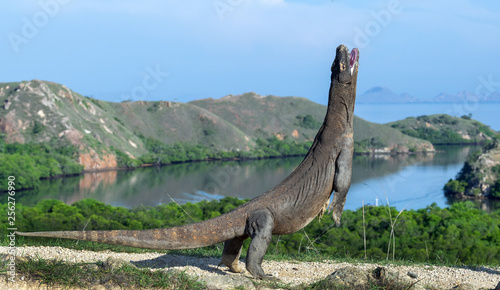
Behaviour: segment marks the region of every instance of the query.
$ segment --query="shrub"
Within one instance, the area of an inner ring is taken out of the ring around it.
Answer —
[[[456,180],[454,180],[450,179],[445,185],[443,189],[444,189],[445,194],[463,194],[468,186],[468,184],[466,181],[460,180],[462,181]]]

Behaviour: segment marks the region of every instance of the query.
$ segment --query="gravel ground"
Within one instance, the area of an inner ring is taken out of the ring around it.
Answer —
[[[379,266],[383,266],[390,270],[405,274],[411,272],[417,275],[418,284],[422,286],[432,286],[439,289],[465,289],[462,285],[475,289],[493,289],[500,281],[500,268],[485,267],[479,268],[469,268],[428,266],[398,266],[387,264],[358,264],[340,263],[333,261],[314,262],[274,261],[263,261],[263,268],[265,272],[279,278],[282,282],[297,285],[303,283],[310,283],[324,278],[341,268],[348,266],[352,266],[362,269],[373,269]],[[164,268],[180,270],[203,279],[210,279],[215,276],[234,275],[240,276],[242,275],[228,272],[226,267],[218,267],[219,258],[205,258],[174,255],[167,255],[159,253],[143,253],[139,254],[129,253],[119,253],[107,251],[103,252],[96,252],[81,250],[75,250],[59,247],[17,247],[17,256],[31,258],[58,259],[73,263],[82,262],[92,262],[105,261],[109,256],[131,262],[139,267],[147,267],[153,270],[163,270]],[[0,247],[0,254],[8,254],[8,247]],[[239,265],[244,269],[244,262]],[[0,288],[5,289],[4,285],[0,284]]]

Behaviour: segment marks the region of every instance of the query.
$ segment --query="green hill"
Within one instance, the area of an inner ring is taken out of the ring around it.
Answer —
[[[261,96],[255,93],[247,93],[235,96],[231,95],[218,99],[204,99],[191,102],[189,104],[202,108],[214,114],[231,123],[237,128],[252,138],[269,138],[274,136],[280,139],[289,138],[301,142],[308,140],[312,141],[323,121],[327,107],[310,101],[304,98],[292,97]]]
[[[472,120],[469,116],[455,117],[443,114],[431,115],[416,117],[418,118],[411,117],[398,121],[385,124],[399,130],[406,135],[430,141],[433,145],[444,144],[478,144],[491,139],[499,137],[499,133],[493,130],[489,127],[475,120]]]
[[[274,136],[280,139],[292,139],[298,141],[312,141],[321,125],[326,113],[326,106],[312,102],[304,98],[292,97],[260,96],[254,93],[248,93],[243,95],[235,96],[230,95],[217,100],[209,99],[194,101],[189,103],[203,108],[230,122],[248,135],[254,138],[267,138]],[[433,145],[428,142],[405,135],[398,131],[381,124],[372,123],[355,116],[354,121],[355,153],[382,153],[420,151],[434,151]]]
[[[396,153],[423,152],[434,151],[434,147],[430,142],[420,139],[408,136],[399,131],[384,125],[369,122],[358,117],[354,117],[354,130],[355,152],[362,153]]]

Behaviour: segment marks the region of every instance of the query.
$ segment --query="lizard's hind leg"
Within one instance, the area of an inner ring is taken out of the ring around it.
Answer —
[[[222,260],[219,265],[223,264],[229,267],[229,270],[233,272],[238,273],[242,272],[242,269],[240,269],[238,264],[240,255],[242,250],[243,242],[247,237],[237,237],[232,239],[225,242],[222,256]]]
[[[252,213],[247,222],[246,233],[250,236],[252,240],[249,247],[246,262],[246,268],[254,277],[262,279],[271,280],[274,278],[266,276],[261,266],[265,254],[272,238],[272,233],[274,226],[274,220],[270,211],[268,210],[259,210]]]

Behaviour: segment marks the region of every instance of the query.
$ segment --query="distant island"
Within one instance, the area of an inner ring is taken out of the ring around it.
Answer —
[[[60,84],[46,81],[34,80],[0,84],[0,179],[16,173],[19,188],[33,188],[41,178],[49,178],[65,175],[79,174],[84,171],[150,166],[193,161],[283,157],[305,155],[321,124],[327,107],[304,98],[292,97],[263,96],[253,93],[226,96],[219,99],[204,99],[185,103],[165,101],[145,101],[113,103],[83,96]],[[387,124],[372,123],[355,116],[354,121],[355,154],[398,154],[433,153],[435,144],[478,144],[495,138],[498,134],[487,126],[466,116],[461,118],[444,115],[433,115],[407,119]]]
[[[500,102],[500,91],[494,91],[484,95],[477,95],[471,92],[465,91],[461,91],[455,94],[446,93],[442,93],[430,99],[423,99],[404,93],[399,95],[395,93],[388,88],[382,87],[374,87],[361,94],[358,93],[356,102],[362,104],[374,104],[397,103],[403,104],[404,103],[452,103],[475,102],[487,103],[488,102]]]

